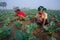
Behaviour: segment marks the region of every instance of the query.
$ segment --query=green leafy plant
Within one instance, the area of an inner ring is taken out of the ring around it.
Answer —
[[[52,36],[51,36],[50,40],[56,40],[56,38]]]
[[[36,40],[36,37],[32,36],[32,38],[30,35],[29,40]]]
[[[22,21],[21,23],[18,19],[15,23],[14,21],[15,26],[19,29],[21,29],[22,23]]]
[[[36,39],[33,35],[31,36],[32,31],[36,29],[37,25],[38,24],[32,23],[31,24],[27,24],[26,26],[26,30],[23,34],[22,30],[17,30],[16,33],[16,37],[20,40],[36,40]]]
[[[25,20],[30,20],[33,16],[34,15],[28,15]]]
[[[21,30],[17,30],[16,33],[16,38],[20,40],[24,40],[24,36]]]
[[[33,23],[26,25],[26,35],[28,38],[28,40],[34,40],[29,38],[31,38],[32,31],[36,29],[37,28],[37,24],[36,23]],[[32,36],[33,38],[33,35]]]
[[[32,23],[27,25],[26,26],[26,33],[30,33],[37,28],[37,24],[36,23]]]
[[[19,40],[35,40],[37,39],[33,36],[29,36],[28,34],[24,33],[20,30],[17,30],[15,36],[16,34],[16,38]]]
[[[8,25],[10,23],[11,19],[9,18],[7,18],[4,23],[4,25]]]
[[[54,32],[58,30],[60,30],[60,27],[56,28],[58,27],[55,28],[55,24],[52,20],[49,25],[50,26],[44,26],[43,28],[47,31],[48,31],[51,37],[50,40],[56,40],[56,39],[53,35]]]
[[[11,29],[14,27],[10,27],[8,28],[4,26],[1,28],[0,29],[0,38],[5,38],[10,35],[11,31]]]

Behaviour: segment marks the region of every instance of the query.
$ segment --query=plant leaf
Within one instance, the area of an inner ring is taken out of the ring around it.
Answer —
[[[50,23],[51,28],[52,27],[56,26],[55,25],[55,24],[52,20]]]
[[[50,39],[51,40],[56,40],[56,38],[52,36]]]
[[[56,29],[56,30],[60,30],[60,27],[59,27],[57,28]]]
[[[49,30],[49,27],[45,26],[42,27],[47,31]]]

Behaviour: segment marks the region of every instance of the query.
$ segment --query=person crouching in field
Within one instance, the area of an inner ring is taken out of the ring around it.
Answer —
[[[25,20],[26,14],[18,8],[19,9],[16,9],[14,10],[16,14],[17,18],[18,17],[20,21]]]
[[[35,17],[37,17],[35,19],[36,23],[42,27],[43,27],[43,26],[48,24],[47,17],[48,17],[46,11],[45,13],[46,10],[47,9],[42,6],[41,6],[39,7],[38,8],[38,12]]]

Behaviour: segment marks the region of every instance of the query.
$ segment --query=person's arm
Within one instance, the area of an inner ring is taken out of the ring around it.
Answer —
[[[21,15],[19,16],[22,17],[23,19],[27,18]]]
[[[47,13],[46,13],[44,18],[43,25],[43,27],[45,23],[47,18]]]
[[[38,16],[38,12],[35,17],[38,18],[39,14]]]

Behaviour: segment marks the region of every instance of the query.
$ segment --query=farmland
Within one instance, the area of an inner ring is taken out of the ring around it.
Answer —
[[[5,16],[7,19],[7,16],[11,17],[8,15],[15,15],[14,11],[12,10],[0,10],[0,18]],[[60,20],[59,16],[60,18],[60,10],[49,10],[45,12],[49,13],[48,14],[48,19],[50,16],[50,18],[55,15],[56,16],[58,17],[56,18]],[[37,10],[35,9],[32,9],[28,10],[23,10],[27,15],[31,15],[29,14],[34,15],[37,13]]]
[[[14,35],[17,29],[20,30],[24,29],[20,27],[21,25],[20,26],[21,22],[20,24],[18,20],[13,20],[17,18],[15,15],[15,12],[12,10],[0,10],[0,27],[3,28],[1,27],[6,27],[7,29],[8,30],[12,30],[7,33],[10,33],[11,32],[10,36],[9,34],[9,39],[8,37],[4,38],[0,38],[0,40],[13,40],[13,38],[15,38],[17,39],[15,40],[19,40],[20,39],[15,37],[15,35]],[[35,40],[49,40],[50,38],[49,34],[48,36],[49,33],[47,32],[43,32],[42,34],[41,29],[40,30],[38,26],[37,28],[34,29],[36,30],[31,29],[35,32],[33,32],[34,37],[35,35],[37,39]],[[45,11],[48,13],[48,20],[49,20],[53,17],[51,16],[56,16],[57,21],[60,23],[60,10],[49,10]],[[27,10],[22,10],[29,16],[33,15],[31,16],[33,17],[36,15],[37,11],[36,9],[35,9],[31,9]],[[60,31],[57,31],[53,33],[53,34],[57,40],[60,40],[60,33],[59,35]],[[22,24],[23,27],[27,24],[31,22],[27,20],[28,21],[23,21],[22,23],[23,25]],[[19,34],[19,32],[18,30],[16,34]],[[25,40],[23,39],[21,38],[21,40]],[[1,33],[1,29],[0,32]],[[30,40],[30,38],[28,39]],[[26,40],[28,40],[27,38]],[[12,20],[14,21],[11,21]],[[15,26],[15,24],[16,24],[16,25]],[[32,25],[32,24],[31,23],[31,25]],[[33,23],[33,25],[34,25],[34,24]],[[60,27],[60,24],[59,25]],[[19,27],[16,27],[17,26]],[[10,28],[11,29],[9,29],[9,28]],[[27,28],[27,30],[28,30],[28,29]],[[6,35],[4,35],[4,36],[5,36]],[[1,34],[0,34],[0,35],[1,35]],[[3,34],[2,34],[2,35],[3,35]]]

